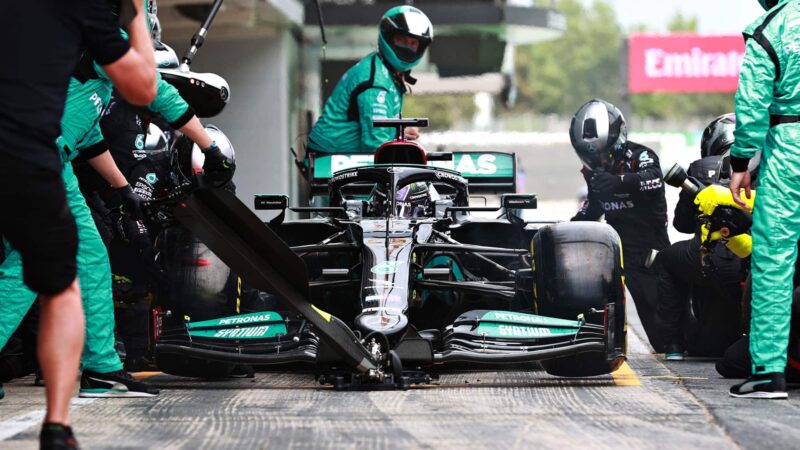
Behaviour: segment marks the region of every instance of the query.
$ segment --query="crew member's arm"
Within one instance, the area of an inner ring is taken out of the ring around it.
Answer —
[[[635,166],[635,172],[620,175],[620,186],[622,191],[630,193],[637,192],[641,192],[645,194],[660,195],[659,190],[663,185],[662,173],[657,154],[648,148],[642,151],[633,163]]]
[[[770,57],[770,51],[775,55],[774,50],[766,39],[757,40],[745,33],[746,43],[746,50],[740,74],[738,89],[735,97],[736,125],[734,133],[735,141],[731,149],[731,166],[732,172],[730,187],[734,200],[742,207],[746,207],[747,203],[740,195],[740,188],[745,189],[745,197],[750,197],[750,176],[747,170],[749,161],[757,151],[764,147],[766,136],[770,126],[769,108],[773,101],[774,80],[780,63]]]
[[[158,81],[158,90],[156,98],[147,108],[153,112],[159,114],[167,121],[171,128],[179,130],[202,149],[208,148],[213,141],[197,117],[193,108],[181,97],[179,92],[174,86],[167,82],[157,73]]]
[[[112,188],[117,189],[126,187],[129,183],[117,166],[108,150],[106,150],[94,157],[87,160],[89,164],[104,180],[110,184]]]
[[[688,193],[683,190],[679,190],[679,199],[675,207],[674,213],[673,226],[679,232],[688,234],[697,232],[698,222],[698,210],[694,203],[694,195]],[[697,174],[702,173],[703,168],[698,168],[696,160],[688,167],[687,174],[691,180],[696,181],[698,185],[701,183],[697,178]],[[707,179],[701,184],[706,185],[714,182],[712,180]]]
[[[96,156],[92,157],[87,160],[90,166],[102,176],[114,189],[119,195],[126,212],[136,219],[140,219],[143,215],[141,208],[142,198],[135,193],[130,185],[115,163],[109,151],[105,151]]]
[[[99,124],[97,124],[78,145],[79,157],[88,162],[92,168],[98,172],[115,190],[120,196],[121,201],[128,213],[136,219],[140,219],[143,215],[141,208],[141,203],[142,199],[134,192],[126,179],[119,169],[108,150],[108,146],[103,137]]]
[[[202,149],[205,149],[211,146],[212,140],[208,133],[205,129],[202,124],[196,116],[194,116],[184,125],[178,129]]]
[[[682,233],[695,233],[698,221],[697,218],[698,212],[697,208],[693,203],[692,195],[682,191],[679,194],[679,199],[675,207],[674,214],[673,225],[676,230]]]
[[[591,181],[594,174],[584,167],[581,171],[587,184],[588,193],[587,198],[580,206],[578,213],[570,219],[573,221],[596,221],[600,219],[604,213],[602,204],[597,197],[598,194],[592,189]]]
[[[158,79],[158,90],[156,98],[147,108],[154,112],[161,115],[173,129],[179,130],[200,147],[205,156],[203,168],[208,180],[215,184],[222,184],[230,179],[235,168],[235,162],[225,156],[213,141],[195,114],[195,112],[180,95],[177,89],[157,75]]]
[[[361,149],[368,149],[373,152],[381,145],[391,140],[395,137],[396,131],[394,128],[375,128],[373,125],[373,119],[392,119],[397,118],[400,108],[389,104],[392,94],[381,88],[372,88],[366,90],[358,96],[358,103],[361,137]]]
[[[142,0],[121,0],[132,1],[137,14],[127,26],[129,42],[120,33],[119,24],[104,0],[87,0],[84,6],[85,13],[83,19],[84,43],[94,59],[103,69],[125,99],[135,105],[147,105],[155,98],[156,92],[155,62],[152,44],[146,23]]]

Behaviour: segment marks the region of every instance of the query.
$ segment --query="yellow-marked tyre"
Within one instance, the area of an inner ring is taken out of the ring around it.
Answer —
[[[607,361],[605,353],[584,353],[567,357],[544,361],[543,365],[548,374],[563,377],[585,377],[609,374],[621,366],[624,361],[623,357],[611,361]]]
[[[553,375],[568,377],[580,377],[607,374],[619,367],[624,360],[625,344],[625,303],[620,241],[616,232],[608,225],[596,222],[571,222],[549,225],[541,228],[532,240],[532,251],[534,262],[534,285],[536,313],[545,316],[573,320],[583,317],[590,323],[601,325],[608,323],[609,351],[583,353],[546,361],[542,363],[547,372]],[[608,310],[611,317],[596,313]]]

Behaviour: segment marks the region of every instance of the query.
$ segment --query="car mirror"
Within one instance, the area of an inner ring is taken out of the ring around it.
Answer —
[[[506,194],[502,196],[501,204],[503,208],[508,210],[519,209],[537,209],[538,205],[538,201],[536,195],[532,194]]]
[[[285,195],[257,194],[254,200],[254,208],[257,210],[284,210],[288,208],[289,197]]]

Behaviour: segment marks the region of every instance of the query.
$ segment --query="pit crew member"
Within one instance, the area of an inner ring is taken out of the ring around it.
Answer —
[[[621,111],[611,103],[598,99],[594,99],[581,106],[573,118],[570,130],[571,143],[583,165],[582,173],[587,184],[588,196],[572,221],[596,221],[604,215],[606,222],[614,228],[621,237],[626,284],[632,296],[649,341],[657,352],[663,352],[664,345],[660,338],[656,321],[657,290],[658,278],[654,271],[647,267],[646,262],[653,250],[660,251],[669,246],[665,193],[658,156],[652,149],[627,140],[627,126]]]
[[[752,290],[752,311],[750,327],[750,349],[753,375],[744,382],[731,387],[730,396],[742,398],[784,399],[788,397],[785,381],[792,301],[792,277],[797,256],[797,242],[800,237],[800,216],[796,213],[800,200],[800,143],[797,138],[800,128],[800,94],[797,89],[800,72],[799,54],[793,43],[800,37],[800,33],[794,25],[800,18],[800,3],[784,0],[758,0],[767,12],[745,29],[746,50],[735,101],[737,118],[736,141],[731,150],[732,173],[730,188],[732,196],[743,208],[747,207],[746,197],[750,197],[751,180],[747,169],[748,161],[759,150],[763,151],[759,183],[759,194],[754,206],[752,231],[753,251],[751,262]]]
[[[371,53],[347,71],[337,84],[332,94],[325,103],[322,114],[311,130],[306,146],[307,152],[342,153],[352,153],[357,152],[374,153],[379,146],[395,137],[393,128],[373,128],[373,119],[397,118],[401,114],[404,94],[408,92],[407,84],[413,84],[417,81],[411,76],[411,71],[422,59],[434,36],[431,22],[421,10],[408,5],[395,7],[384,13],[379,26],[378,51]],[[405,129],[405,138],[416,139],[419,135],[418,129],[410,127]]]
[[[662,329],[662,339],[666,345],[665,354],[666,360],[683,360],[688,345],[692,354],[703,356],[720,356],[727,347],[741,336],[740,316],[741,284],[745,278],[742,260],[723,245],[714,245],[707,256],[708,260],[705,266],[701,261],[701,226],[693,196],[682,190],[675,208],[673,224],[678,232],[695,234],[694,238],[675,243],[659,253],[659,263],[655,269],[659,276],[657,316]],[[728,152],[734,141],[735,114],[724,114],[714,119],[704,130],[701,141],[701,158],[689,165],[688,174],[704,186],[715,184],[728,185],[730,172]],[[699,317],[696,331],[701,337],[684,343],[687,321],[686,313],[690,298],[705,311],[713,311],[713,317]]]

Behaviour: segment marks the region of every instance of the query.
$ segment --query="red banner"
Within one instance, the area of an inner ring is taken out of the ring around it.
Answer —
[[[738,84],[738,77],[744,53],[744,41],[741,35],[727,36],[702,36],[691,34],[673,35],[634,35],[629,38],[628,81],[630,93],[666,92],[699,93],[719,92],[735,92]]]

